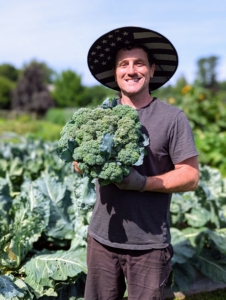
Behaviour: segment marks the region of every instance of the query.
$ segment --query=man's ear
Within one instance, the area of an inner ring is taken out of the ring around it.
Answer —
[[[156,65],[154,64],[152,64],[151,68],[150,77],[152,78],[154,76],[155,68]]]

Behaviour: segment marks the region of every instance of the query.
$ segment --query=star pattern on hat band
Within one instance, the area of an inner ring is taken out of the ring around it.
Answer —
[[[90,59],[89,57],[89,61],[91,62],[90,68],[93,69],[96,67],[93,65],[98,63],[104,66],[107,64],[105,56],[106,51],[107,52],[109,52],[113,49],[111,49],[108,47],[102,48],[102,45],[108,43],[108,41],[110,41],[109,45],[113,48],[116,47],[117,43],[122,41],[122,45],[124,44],[125,46],[129,44],[130,42],[129,40],[121,41],[124,40],[124,37],[129,35],[129,32],[123,31],[124,32],[120,32],[120,30],[116,30],[115,32],[110,34],[104,39],[99,42],[99,44],[95,45],[96,51],[92,51],[91,54],[92,58]],[[111,58],[111,56],[108,56],[107,58],[108,62]]]

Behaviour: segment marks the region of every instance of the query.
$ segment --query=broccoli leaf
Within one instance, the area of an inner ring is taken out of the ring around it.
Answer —
[[[73,155],[74,150],[78,145],[78,144],[75,140],[69,139],[68,142],[68,148]]]
[[[60,154],[60,158],[66,163],[72,162],[73,160],[72,154],[70,150],[68,149],[65,150],[61,152],[63,153]]]
[[[145,155],[146,155],[146,150],[143,148],[141,148],[140,151],[140,156],[138,160],[134,165],[135,166],[139,166],[143,164],[143,160]]]
[[[81,177],[80,175],[80,181],[78,178],[75,182],[75,194],[76,202],[78,207],[83,210],[87,210],[87,211],[93,208],[94,205],[96,200],[96,196],[95,185],[94,180],[91,179],[87,176]]]
[[[106,98],[103,102],[101,106],[101,107],[105,109],[109,108],[113,108],[113,107],[117,106],[117,99],[115,98]]]
[[[137,166],[139,166],[143,164],[143,161],[144,157],[147,153],[144,147],[149,145],[149,139],[147,135],[143,134],[141,136],[143,140],[142,140],[141,144],[143,145],[140,148],[140,156],[138,160],[134,165]]]
[[[105,133],[102,138],[101,140],[100,147],[100,152],[106,156],[108,159],[111,155],[112,147],[113,147],[114,141],[113,142],[114,135],[107,133]]]
[[[143,145],[144,147],[149,145],[149,139],[147,135],[143,134],[142,135],[144,140],[143,141]]]

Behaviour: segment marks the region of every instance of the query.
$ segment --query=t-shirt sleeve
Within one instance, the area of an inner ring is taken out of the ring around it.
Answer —
[[[183,112],[180,112],[175,119],[174,124],[171,130],[170,135],[170,140],[169,151],[173,164],[179,163],[187,159],[198,155],[197,149],[196,148],[192,131],[189,122],[187,118]]]

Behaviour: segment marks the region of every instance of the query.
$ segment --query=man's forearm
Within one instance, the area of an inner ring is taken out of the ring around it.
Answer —
[[[198,182],[199,176],[199,172],[197,169],[193,168],[187,168],[187,169],[182,167],[171,171],[166,173],[162,175],[148,177],[147,180],[144,190],[145,191],[153,191],[166,193],[179,192],[192,191],[196,189]]]
[[[166,193],[181,192],[191,191],[195,190],[198,184],[199,176],[198,160],[197,157],[191,157],[182,162],[175,165],[175,169],[171,171],[161,175],[153,176],[147,178],[147,181],[145,186],[144,191],[153,191]]]

